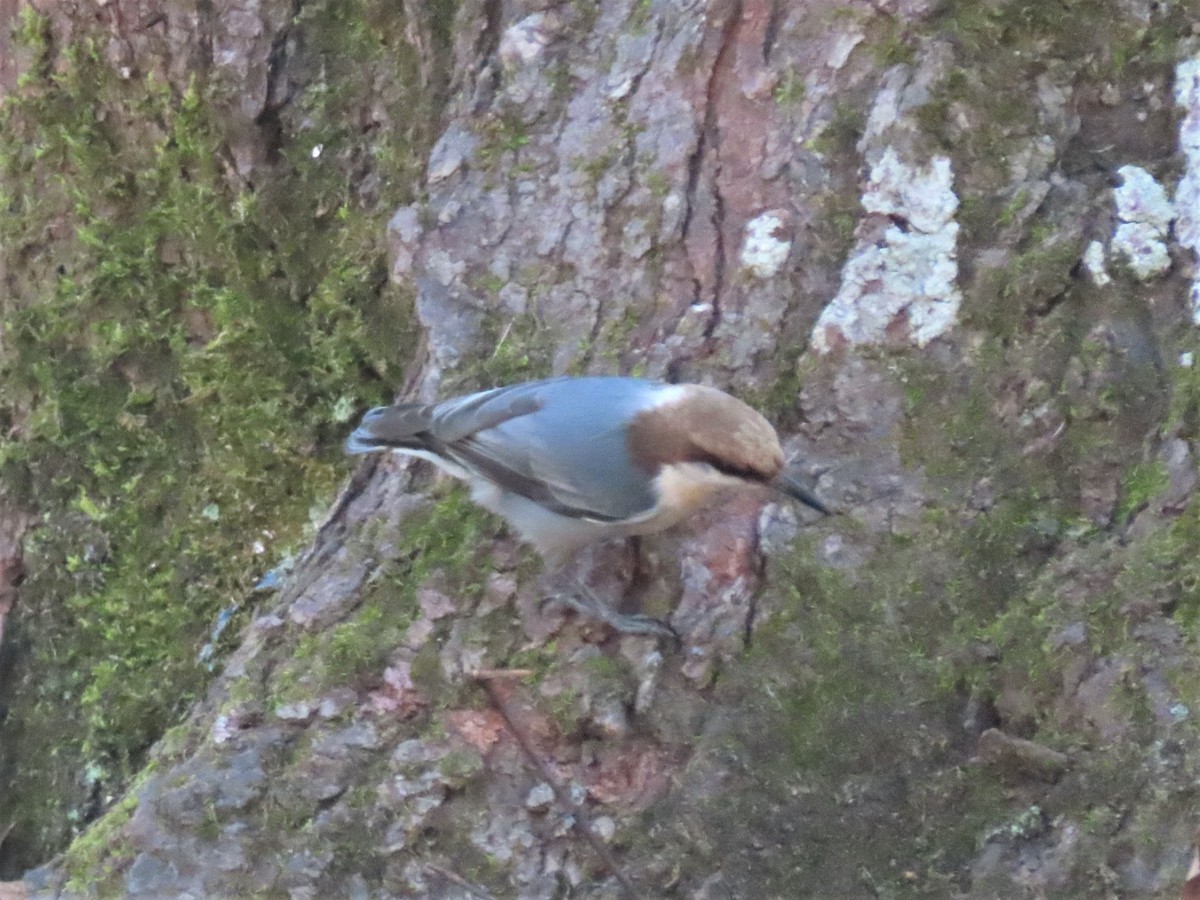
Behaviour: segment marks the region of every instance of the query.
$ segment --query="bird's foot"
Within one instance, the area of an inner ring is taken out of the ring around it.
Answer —
[[[557,605],[564,606],[589,619],[601,621],[620,633],[652,636],[671,640],[678,648],[682,643],[677,632],[668,624],[661,620],[647,615],[620,613],[601,601],[581,585],[579,593],[561,594],[545,598],[539,607],[544,611],[548,606]]]

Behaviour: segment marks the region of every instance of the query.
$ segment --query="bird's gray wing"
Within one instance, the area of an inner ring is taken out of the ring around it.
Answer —
[[[633,466],[625,441],[624,423],[639,401],[631,387],[616,379],[558,379],[498,389],[446,402],[435,409],[430,433],[441,452],[499,485],[561,515],[605,521],[623,520],[647,512],[656,502],[647,477]],[[579,391],[589,391],[588,403],[580,403]]]
[[[429,431],[441,442],[450,444],[502,424],[506,421],[535,413],[541,408],[542,404],[538,397],[537,387],[552,383],[545,381],[498,388],[444,401],[431,408]]]

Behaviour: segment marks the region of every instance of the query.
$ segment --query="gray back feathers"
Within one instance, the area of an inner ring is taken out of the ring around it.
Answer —
[[[348,442],[350,453],[383,449],[408,450],[438,456],[562,515],[610,522],[634,517],[651,509],[657,501],[649,479],[656,473],[639,467],[630,456],[624,424],[656,401],[669,386],[634,378],[563,378],[504,387],[446,401],[437,405],[405,404],[370,411]]]

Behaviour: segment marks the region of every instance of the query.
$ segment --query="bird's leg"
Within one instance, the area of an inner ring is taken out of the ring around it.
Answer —
[[[679,646],[680,638],[677,632],[666,622],[648,615],[620,613],[597,597],[581,579],[572,579],[571,592],[557,593],[542,600],[542,609],[550,605],[566,606],[582,616],[603,622],[618,632],[626,634],[639,634],[667,638]]]
[[[573,559],[566,555],[549,554],[546,559],[550,593],[541,603],[541,610],[552,604],[568,607],[581,616],[602,622],[620,633],[644,635],[669,639],[678,647],[681,641],[676,631],[666,622],[647,615],[623,613],[600,598],[578,573],[583,569],[604,575],[604,581],[612,583],[615,593],[622,597],[628,590],[630,579],[639,580],[638,568],[641,560],[636,536],[624,542],[625,554],[623,558],[614,554],[615,546],[587,548]]]

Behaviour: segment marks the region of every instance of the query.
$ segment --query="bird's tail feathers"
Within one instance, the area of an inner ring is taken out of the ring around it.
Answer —
[[[403,403],[392,406],[374,408],[366,413],[357,429],[347,438],[346,451],[352,455],[392,449],[424,449],[428,447],[428,430],[431,423],[430,406],[419,403]]]

